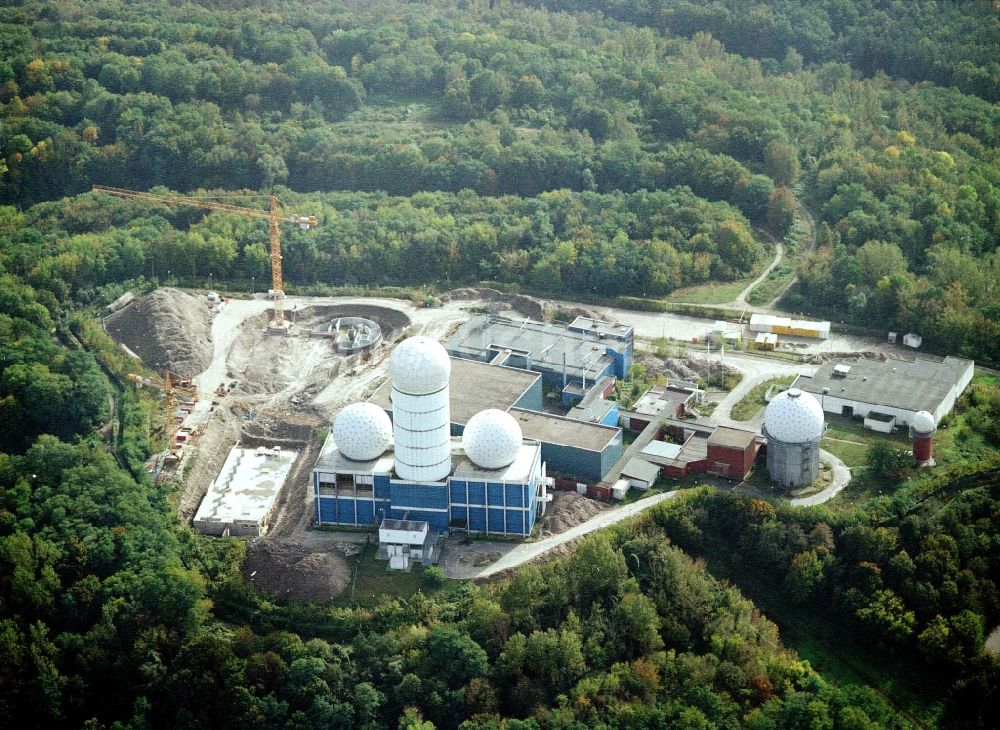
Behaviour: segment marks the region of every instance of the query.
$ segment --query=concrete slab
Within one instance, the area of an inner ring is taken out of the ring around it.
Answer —
[[[217,479],[213,482],[194,517],[193,527],[204,534],[222,535],[228,527],[230,535],[243,535],[256,536],[264,534],[268,527],[276,499],[298,455],[297,451],[283,450],[277,453],[267,449],[247,449],[236,446],[232,449]]]

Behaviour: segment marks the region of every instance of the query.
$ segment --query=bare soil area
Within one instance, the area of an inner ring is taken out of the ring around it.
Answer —
[[[609,505],[589,498],[574,491],[557,491],[547,507],[540,526],[540,537],[546,537],[563,532],[575,526],[608,509]]]
[[[205,370],[212,361],[211,323],[212,315],[205,301],[174,288],[160,288],[105,319],[105,328],[110,335],[138,355],[146,366],[155,371],[169,370],[181,374],[196,374]]]
[[[336,549],[313,549],[296,543],[270,539],[256,539],[249,544],[243,570],[244,576],[258,589],[273,597],[301,601],[325,602],[343,593],[350,583],[351,569],[345,557]]]
[[[239,440],[241,419],[237,410],[225,407],[218,407],[210,417],[202,434],[198,439],[193,452],[188,457],[184,467],[183,489],[180,495],[177,509],[182,520],[190,522],[196,512],[210,484],[218,475],[233,445]]]

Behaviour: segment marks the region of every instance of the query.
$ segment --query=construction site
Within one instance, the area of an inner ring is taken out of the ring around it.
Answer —
[[[163,395],[166,447],[147,464],[157,482],[171,485],[178,514],[204,535],[249,537],[245,575],[256,587],[282,599],[327,600],[343,592],[351,573],[348,562],[375,532],[430,535],[426,544],[379,545],[404,566],[410,553],[426,564],[436,561],[440,538],[450,532],[524,538],[538,544],[511,550],[498,543],[445,540],[442,561],[458,577],[480,577],[537,557],[552,541],[559,544],[635,510],[609,507],[631,488],[646,490],[664,478],[683,478],[689,471],[745,480],[766,437],[782,445],[782,480],[820,492],[810,499],[829,500],[849,479],[809,486],[816,476],[828,387],[820,390],[821,405],[795,388],[786,410],[744,427],[727,416],[735,401],[754,384],[780,375],[811,379],[822,362],[861,351],[874,358],[898,357],[893,342],[880,346],[831,331],[829,324],[750,315],[735,322],[583,306],[484,289],[456,289],[431,308],[396,299],[344,297],[286,297],[282,288],[280,223],[312,227],[315,217],[280,213],[277,198],[266,211],[209,201],[102,188],[109,195],[234,213],[268,220],[273,288],[256,295],[231,298],[210,290],[158,289],[138,299],[128,294],[111,305],[104,329],[141,363],[129,380]],[[434,424],[446,461],[412,462],[426,447],[406,446],[400,437],[431,432],[380,420],[423,418],[431,412],[417,401],[438,404]],[[610,397],[616,384],[628,377],[635,361],[666,385],[639,398],[628,412]],[[712,415],[701,415],[706,394],[695,382],[712,384],[712,380],[744,382],[707,393],[720,402]],[[934,413],[936,423],[968,382],[971,364],[962,362],[946,404]],[[777,335],[798,360],[752,357],[741,350],[778,348]],[[803,427],[776,439],[783,420],[807,418]],[[412,344],[413,367],[391,358]],[[655,353],[668,333],[678,352]],[[640,432],[626,448],[622,428]],[[499,453],[493,441],[508,438]],[[797,456],[808,445],[808,459]]]

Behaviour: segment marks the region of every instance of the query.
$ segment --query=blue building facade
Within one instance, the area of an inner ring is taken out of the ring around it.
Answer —
[[[526,443],[517,462],[508,469],[484,471],[464,458],[458,459],[453,474],[441,483],[413,483],[392,478],[392,452],[370,462],[354,462],[339,455],[330,437],[312,473],[316,523],[320,525],[344,525],[375,528],[384,518],[426,521],[434,531],[456,529],[485,534],[526,537],[530,534],[547,501],[542,448],[535,442]]]

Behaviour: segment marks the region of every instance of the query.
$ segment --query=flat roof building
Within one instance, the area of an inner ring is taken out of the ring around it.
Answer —
[[[277,497],[298,455],[297,451],[261,447],[244,449],[238,446],[231,450],[216,480],[212,482],[195,515],[193,525],[196,530],[208,535],[259,536],[265,534],[270,525]]]
[[[799,376],[792,386],[814,395],[825,412],[865,418],[865,426],[881,431],[909,424],[917,412],[926,411],[933,415],[935,424],[954,407],[955,402],[971,381],[974,368],[973,361],[947,356],[942,362],[923,359],[913,361],[899,360],[882,361],[862,358],[856,361],[830,361],[823,364],[813,376]]]
[[[776,335],[796,336],[823,339],[829,338],[831,322],[827,321],[816,321],[800,320],[766,314],[752,314],[749,323],[749,331],[756,333],[772,333]]]
[[[624,379],[632,362],[634,332],[632,327],[580,317],[568,326],[551,325],[527,319],[517,320],[495,315],[480,315],[461,326],[444,346],[455,357],[490,362],[498,359],[508,366],[541,372],[547,382],[564,387],[571,382],[591,383],[608,374]]]
[[[487,408],[496,408],[504,411],[516,406],[534,410],[542,410],[543,402],[541,374],[513,367],[487,364],[483,362],[452,357],[450,381],[450,411],[452,424],[463,426],[478,412]],[[391,413],[393,408],[391,400],[391,382],[385,381],[368,400]],[[453,435],[460,435],[461,429],[452,428]]]
[[[453,357],[449,392],[452,435],[460,435],[473,415],[487,408],[495,408],[509,412],[518,421],[524,437],[542,443],[542,457],[550,471],[592,482],[599,482],[622,454],[622,431],[615,426],[559,416],[542,412],[542,379],[540,374],[511,367],[492,365],[484,362]],[[372,396],[369,401],[383,408],[392,416],[391,385],[387,381]]]

